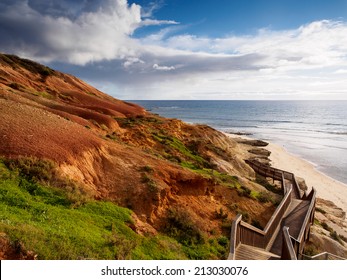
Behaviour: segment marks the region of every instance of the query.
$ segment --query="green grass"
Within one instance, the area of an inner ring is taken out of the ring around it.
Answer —
[[[71,199],[66,190],[59,189],[47,186],[36,181],[25,178],[18,172],[12,171],[0,160],[0,232],[5,232],[13,243],[20,242],[28,250],[34,251],[40,259],[186,259],[187,257],[183,250],[182,245],[173,239],[162,235],[144,237],[135,233],[130,227],[133,223],[130,210],[105,201],[89,201],[76,206],[75,201]]]
[[[175,212],[171,216],[171,224],[167,230],[154,236],[145,236],[139,235],[133,231],[134,225],[131,217],[132,213],[129,209],[118,206],[112,202],[88,200],[82,200],[77,204],[75,195],[70,194],[75,186],[61,188],[49,186],[47,180],[51,179],[49,173],[52,167],[51,163],[44,161],[36,161],[32,158],[6,161],[6,166],[4,160],[0,160],[0,232],[5,232],[13,244],[21,244],[26,250],[33,251],[41,259],[153,259],[157,260],[166,259],[221,259],[226,258],[228,247],[228,238],[221,236],[207,237],[197,228],[187,215]],[[151,174],[152,168],[144,165],[143,169]],[[185,231],[192,233],[187,236]]]
[[[182,161],[181,163],[180,161],[180,166],[190,169],[190,170],[207,178],[209,178],[213,179],[218,183],[225,186],[238,189],[242,187],[241,186],[237,177],[238,176],[234,176],[224,173],[222,173],[213,169],[207,168],[202,168],[198,166],[192,162],[188,161]]]
[[[171,150],[171,151],[167,156],[168,159],[174,159],[174,161],[184,162],[188,162],[197,169],[205,168],[209,168],[211,165],[209,162],[202,157],[198,155],[193,151],[186,146],[182,141],[175,137],[159,132],[153,132],[152,134],[152,138],[156,141],[164,145],[166,148]],[[177,158],[172,156],[173,153],[180,154],[182,158],[181,160],[177,160]]]
[[[184,209],[176,208],[178,209],[169,209],[165,231],[167,235],[177,240],[182,246],[184,253],[191,259],[199,260],[204,259],[226,259],[229,247],[229,239],[225,236],[213,237],[209,237],[201,231],[199,224],[193,221],[190,216]]]

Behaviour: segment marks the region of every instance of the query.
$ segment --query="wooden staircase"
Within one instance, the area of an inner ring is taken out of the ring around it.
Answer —
[[[245,260],[263,260],[286,259],[297,259],[301,257],[305,242],[309,237],[310,226],[313,222],[314,218],[315,200],[315,191],[313,188],[309,195],[301,191],[296,181],[294,174],[267,166],[255,161],[246,161],[257,173],[266,177],[270,177],[274,180],[280,180],[284,196],[282,201],[271,218],[264,230],[257,229],[242,221],[242,216],[238,215],[232,225],[230,253],[228,259]]]
[[[280,259],[280,256],[270,252],[264,249],[258,248],[256,247],[243,244],[240,244],[237,249],[236,251],[236,255],[235,259],[240,260],[263,260],[276,259]]]

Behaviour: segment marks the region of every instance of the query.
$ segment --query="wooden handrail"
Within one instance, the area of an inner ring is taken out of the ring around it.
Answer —
[[[303,194],[302,196],[301,191],[296,179],[295,175],[292,173],[291,173],[293,177],[293,179],[292,179],[294,184],[295,190],[297,192],[297,196],[300,200],[301,199],[303,198]]]
[[[263,231],[241,220],[242,216],[238,215],[232,224],[230,249],[229,258],[235,259],[236,249],[239,243],[242,243],[256,247],[265,249],[273,236],[292,200],[293,195],[297,198],[303,200],[311,200],[307,211],[297,239],[290,236],[288,227],[284,227],[282,234],[283,238],[282,247],[282,258],[289,259],[296,259],[302,255],[303,248],[309,233],[309,229],[310,225],[313,221],[315,206],[316,192],[313,188],[309,194],[306,192],[302,194],[294,174],[292,173],[261,164],[260,162],[253,160],[246,160],[247,163],[253,168],[255,172],[267,177],[271,177],[275,180],[281,181],[284,196],[281,202],[271,217]],[[291,186],[286,186],[285,180],[291,181]]]
[[[238,215],[232,224],[238,225],[235,228],[236,232],[237,233],[233,232],[234,229],[232,228],[232,235],[240,236],[240,242],[249,245],[265,249],[269,242],[277,227],[279,226],[280,222],[290,203],[292,198],[291,196],[292,188],[287,192],[284,198],[281,202],[263,230],[261,230],[243,221],[237,222],[240,217]],[[234,247],[236,248],[238,244]]]
[[[238,214],[232,224],[231,230],[230,245],[230,249],[228,259],[230,260],[234,260],[235,258],[236,249],[240,241],[237,234],[238,232],[238,226],[242,219],[242,215],[240,214]]]
[[[315,204],[316,190],[313,188],[309,196],[311,196],[311,201],[308,209],[306,213],[305,218],[303,222],[302,226],[297,238],[300,243],[303,241],[305,230],[306,232],[306,228],[309,223],[312,222],[310,218],[315,207]],[[311,194],[312,192],[312,196]]]
[[[282,231],[283,241],[281,259],[288,260],[297,260],[297,258],[293,245],[291,241],[291,237],[289,233],[289,228],[287,227],[283,227]]]
[[[309,255],[302,254],[303,257],[310,260],[321,259],[322,256],[324,256],[324,260],[329,260],[329,258],[330,257],[331,257],[330,259],[341,260],[346,260],[346,259],[340,256],[338,256],[334,254],[327,252],[323,252],[321,253],[320,253],[316,255],[312,256],[307,256]]]
[[[293,190],[291,187],[284,197],[279,205],[276,209],[274,213],[271,217],[269,221],[266,226],[265,225],[264,232],[270,231],[269,230],[279,214],[281,213],[283,215],[286,211],[292,199],[291,196],[291,194]],[[283,207],[286,207],[284,210]],[[277,228],[277,225],[276,226]]]

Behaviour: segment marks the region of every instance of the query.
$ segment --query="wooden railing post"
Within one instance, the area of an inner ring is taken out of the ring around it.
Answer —
[[[286,260],[297,260],[297,258],[294,247],[293,246],[289,232],[289,228],[287,227],[283,227],[282,233],[283,239],[282,246],[282,250],[281,259]]]
[[[240,235],[240,233],[239,224],[242,219],[242,215],[240,214],[238,214],[232,224],[231,230],[230,243],[230,249],[229,253],[228,260],[234,260],[235,258],[236,249],[242,238]]]

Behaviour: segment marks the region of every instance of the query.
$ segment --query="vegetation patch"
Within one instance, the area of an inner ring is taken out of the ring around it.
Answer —
[[[13,68],[22,67],[29,71],[30,72],[40,74],[43,80],[44,79],[51,75],[52,75],[56,74],[54,70],[48,67],[33,61],[27,59],[19,58],[19,57],[15,55],[1,54],[1,59],[9,65],[13,67]]]
[[[245,197],[252,198],[251,194],[252,194],[251,188],[250,190],[248,187],[242,186],[241,187],[237,189],[238,195],[242,197]]]
[[[326,211],[324,209],[317,207],[314,209],[318,212],[323,213],[321,214],[326,214]]]
[[[258,174],[256,174],[256,183],[260,184],[261,185],[267,189],[267,190],[272,192],[276,194],[283,194],[282,190],[275,185],[269,183],[267,179],[265,177]]]
[[[198,169],[207,168],[211,168],[211,164],[201,156],[196,154],[196,153],[188,148],[182,141],[177,138],[172,136],[166,135],[157,131],[152,133],[152,138],[157,142],[163,145],[167,150],[167,154],[166,158],[170,160],[174,159],[175,162],[188,162],[191,164],[191,168]],[[175,154],[181,157],[174,157]]]
[[[330,236],[333,240],[337,241],[342,245],[344,245],[343,241],[347,242],[346,241],[346,238],[341,235],[340,235],[332,228],[325,222],[323,222],[319,224],[321,225],[319,226],[322,226],[322,228],[328,231]]]
[[[116,117],[114,118],[122,128],[129,128],[134,127],[145,124],[150,124],[148,123],[155,124],[162,124],[163,122],[160,118],[154,117],[149,117],[141,116],[140,114],[140,116],[124,118]]]
[[[186,259],[187,257],[181,245],[173,239],[162,235],[145,237],[136,234],[130,227],[133,222],[131,216],[131,210],[120,207],[111,202],[97,201],[89,201],[76,207],[74,201],[70,201],[67,190],[57,189],[34,181],[30,181],[26,178],[37,178],[37,171],[35,176],[10,170],[4,163],[0,160],[0,232],[4,232],[10,239],[12,244],[21,244],[28,250],[35,252],[39,259],[175,259]]]
[[[166,231],[168,235],[174,238],[184,245],[201,244],[205,242],[204,236],[202,232],[196,224],[192,220],[189,214],[182,209],[178,208],[176,209],[169,209],[167,219]]]
[[[9,87],[16,90],[20,90],[24,88],[23,87],[21,84],[14,82],[10,84]]]
[[[226,258],[229,246],[229,239],[224,236],[220,236],[216,238],[209,238],[203,234],[198,224],[194,222],[189,214],[184,209],[178,208],[168,210],[167,222],[165,230],[166,234],[175,239],[181,244],[184,251],[187,256],[191,259],[219,259]]]

